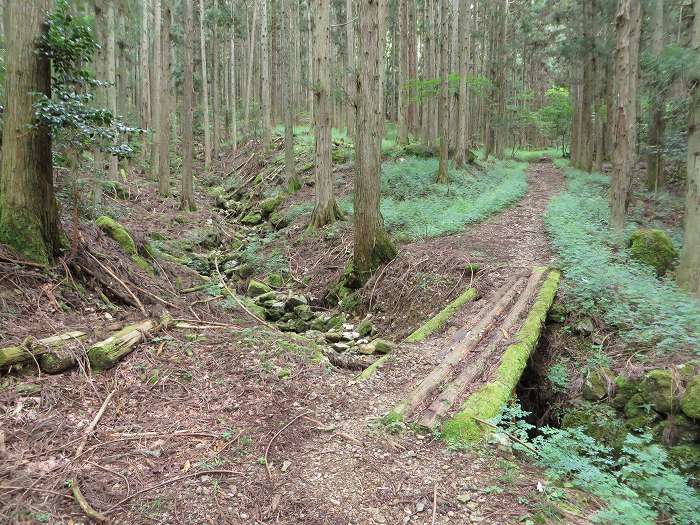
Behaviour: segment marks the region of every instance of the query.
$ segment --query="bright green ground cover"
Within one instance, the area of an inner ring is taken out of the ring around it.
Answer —
[[[490,161],[483,170],[466,171],[449,169],[450,184],[444,185],[434,183],[438,165],[438,159],[409,157],[403,160],[386,162],[382,167],[381,190],[382,197],[380,207],[388,230],[402,240],[411,240],[434,237],[461,231],[467,224],[479,222],[519,200],[528,189],[525,172],[526,164],[513,161]],[[288,213],[291,218],[311,212],[312,204],[306,203],[293,207]],[[341,200],[341,207],[349,213],[352,209],[352,197]]]
[[[616,329],[627,343],[666,352],[693,352],[700,355],[700,302],[677,288],[671,278],[657,279],[653,268],[634,262],[627,247],[630,234],[637,226],[630,223],[622,239],[616,239],[607,226],[609,217],[607,198],[608,178],[598,174],[589,174],[565,167],[567,190],[551,200],[545,219],[552,241],[559,254],[559,258],[566,277],[563,287],[567,295],[580,310],[588,315],[597,316]]]

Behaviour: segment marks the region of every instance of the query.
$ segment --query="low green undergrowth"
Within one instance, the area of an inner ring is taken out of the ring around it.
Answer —
[[[630,225],[622,238],[617,238],[608,227],[609,214],[607,198],[608,178],[597,174],[590,174],[566,168],[567,191],[552,199],[549,205],[545,221],[566,276],[564,289],[567,296],[579,310],[587,315],[597,316],[616,329],[627,343],[665,352],[693,353],[700,354],[700,302],[680,290],[670,278],[658,279],[654,268],[635,262],[626,246],[635,225]]]
[[[548,478],[563,486],[576,488],[595,496],[604,506],[593,515],[593,523],[606,524],[633,523],[637,525],[653,525],[660,522],[684,525],[700,523],[700,498],[695,490],[689,486],[688,479],[670,466],[665,448],[652,443],[650,435],[627,435],[621,453],[617,454],[577,428],[559,429],[544,427],[536,438],[530,440],[528,435],[534,427],[523,420],[529,414],[517,406],[504,408],[502,414],[496,418],[492,422],[522,442],[530,442],[527,448],[515,443],[513,447],[528,455],[534,455],[539,466],[545,469]]]

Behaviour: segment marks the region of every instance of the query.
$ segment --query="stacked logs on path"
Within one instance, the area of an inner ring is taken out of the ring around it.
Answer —
[[[170,318],[165,316],[160,319],[145,319],[125,326],[104,340],[89,344],[83,342],[87,337],[86,333],[79,331],[72,331],[42,339],[28,338],[19,344],[0,348],[0,370],[7,370],[17,366],[33,363],[46,373],[59,373],[76,366],[81,358],[87,358],[92,368],[102,370],[111,368],[132,351],[151,334],[168,324]]]

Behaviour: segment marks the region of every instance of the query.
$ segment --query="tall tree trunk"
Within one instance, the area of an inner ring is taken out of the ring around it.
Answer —
[[[116,65],[116,32],[115,9],[114,0],[108,0],[106,7],[107,35],[106,44],[106,76],[105,80],[109,83],[107,90],[108,107],[114,117],[117,115],[117,88]],[[109,177],[114,180],[118,177],[118,160],[116,156],[110,156],[109,161]]]
[[[151,125],[151,104],[150,96],[151,92],[150,81],[149,54],[148,38],[149,32],[148,22],[149,0],[142,0],[141,5],[141,25],[139,45],[139,70],[140,92],[140,102],[139,106],[140,116],[140,125],[143,130],[148,130]],[[144,161],[148,156],[148,134],[143,132],[143,137],[141,157]]]
[[[399,34],[399,70],[397,90],[398,90],[398,131],[397,140],[398,144],[404,145],[408,143],[408,95],[406,86],[408,79],[408,17],[407,0],[398,0]]]
[[[677,278],[679,285],[700,298],[700,76],[696,69],[692,82],[689,101],[688,149],[687,166],[687,188],[685,214],[684,243],[677,273]],[[695,57],[700,56],[700,0],[694,0],[694,9],[693,33],[691,47]]]
[[[161,40],[162,71],[161,78],[160,115],[159,130],[160,128],[158,184],[159,195],[167,196],[170,191],[170,160],[169,156],[171,132],[171,101],[173,97],[170,92],[171,64],[171,44],[170,40],[171,16],[168,0],[163,0],[162,10],[163,14],[163,20]]]
[[[460,0],[458,25],[460,36],[458,44],[459,49],[458,53],[459,57],[458,63],[459,67],[459,82],[457,111],[458,117],[458,123],[455,147],[455,152],[454,163],[456,168],[462,168],[467,159],[469,148],[469,135],[468,131],[469,117],[469,102],[467,86],[468,65],[470,52],[469,47],[470,23],[470,7],[471,3],[467,0]]]
[[[261,58],[261,86],[262,90],[261,101],[262,125],[262,132],[263,144],[266,148],[270,144],[271,138],[270,94],[270,66],[268,42],[267,0],[260,0],[261,26],[261,46],[260,50]]]
[[[592,117],[594,82],[595,67],[594,40],[593,32],[594,26],[594,0],[583,0],[583,30],[585,51],[584,56],[583,79],[581,95],[579,148],[576,168],[589,172],[593,170],[593,136]]]
[[[301,188],[301,183],[296,174],[295,166],[293,128],[294,124],[293,105],[292,76],[292,71],[291,56],[294,50],[293,46],[283,45],[281,47],[282,54],[281,61],[283,80],[283,85],[282,90],[285,132],[284,139],[286,183],[287,189],[291,192],[295,192]],[[293,35],[293,30],[292,17],[285,16],[281,18],[283,41],[285,43],[289,42]],[[290,3],[298,0],[282,0],[283,12],[288,14]]]
[[[246,135],[251,136],[250,113],[250,108],[254,98],[253,93],[253,75],[255,34],[257,21],[257,8],[258,2],[254,1],[252,4],[253,9],[252,18],[249,34],[248,43],[248,68],[246,80],[246,89],[245,112],[244,120],[245,124]]]
[[[236,87],[236,77],[237,73],[236,58],[235,35],[235,8],[236,2],[231,0],[231,12],[232,22],[230,30],[229,46],[230,50],[229,54],[230,58],[230,75],[229,79],[230,85],[230,111],[231,115],[230,122],[230,137],[234,150],[237,148],[238,139],[237,118],[237,109],[238,95]]]
[[[417,80],[417,47],[416,2],[412,0],[408,0],[407,29],[407,35],[408,39],[407,43],[408,63],[408,79],[411,85],[407,91],[408,101],[408,126],[411,133],[417,136],[417,114],[415,81]]]
[[[209,114],[209,102],[207,70],[206,47],[206,42],[204,26],[205,11],[204,8],[204,0],[199,0],[200,53],[202,74],[202,110],[203,116],[204,138],[205,171],[209,172],[211,168],[211,142]]]
[[[211,47],[212,51],[212,64],[213,68],[212,81],[212,116],[211,120],[212,128],[212,136],[213,158],[218,161],[220,150],[220,114],[221,110],[220,97],[220,44],[219,40],[220,36],[218,24],[216,20],[212,23],[212,43]],[[218,14],[218,0],[215,0],[214,9]]]
[[[167,140],[167,131],[162,128],[163,121],[161,116],[163,111],[161,78],[162,70],[162,39],[161,35],[162,25],[162,11],[161,0],[154,0],[153,5],[153,14],[154,18],[153,31],[153,51],[152,92],[156,95],[152,97],[153,121],[154,126],[153,141],[150,160],[151,164],[151,175],[155,180],[159,180],[159,174],[160,164],[159,159],[161,144],[161,140]]]
[[[185,16],[185,32],[183,44],[184,50],[183,108],[182,124],[183,128],[183,167],[180,209],[193,211],[196,207],[194,198],[192,173],[193,169],[193,120],[194,88],[193,84],[194,70],[193,50],[194,38],[193,0],[184,0]]]
[[[0,168],[0,241],[11,246],[27,258],[39,262],[49,262],[59,253],[60,243],[58,209],[53,186],[52,156],[49,130],[44,127],[34,127],[34,93],[51,94],[50,71],[49,60],[42,54],[37,52],[36,41],[44,30],[45,17],[53,3],[49,0],[22,1],[13,0],[5,5],[5,94],[6,105],[3,126],[2,159]]]
[[[641,11],[640,0],[620,0],[616,21],[617,46],[615,59],[616,87],[615,127],[612,180],[610,192],[611,227],[620,233],[624,227],[626,214],[629,202],[632,171],[636,162],[636,119],[639,43],[641,24]]]
[[[665,107],[665,91],[661,90],[652,96],[652,103],[648,128],[648,144],[649,152],[646,159],[647,169],[646,185],[648,190],[655,191],[663,185],[663,172],[664,160],[662,152],[663,146],[663,138],[665,127],[664,115]],[[664,46],[664,0],[654,0],[654,5],[652,13],[652,52],[655,59],[659,62]]]
[[[315,162],[315,206],[311,217],[310,228],[319,228],[338,219],[343,218],[334,196],[332,164],[331,160],[330,83],[330,77],[329,56],[331,44],[330,35],[330,3],[326,0],[314,0],[313,12],[315,17],[313,30],[314,38],[313,60],[314,82]]]
[[[442,184],[449,183],[448,172],[449,126],[450,122],[449,113],[449,107],[448,80],[450,63],[449,52],[450,21],[449,0],[441,0],[441,20],[439,36],[440,36],[439,53],[441,69],[440,72],[440,85],[439,114],[438,119],[440,127],[440,138],[439,161],[438,172],[436,182]]]
[[[383,221],[380,211],[380,191],[381,145],[384,127],[383,97],[376,95],[384,91],[383,81],[385,32],[386,8],[386,0],[365,0],[359,13],[360,25],[358,72],[357,80],[356,151],[354,190],[354,245],[353,268],[357,283],[364,284],[374,271],[384,262],[393,259],[396,255],[396,250],[384,228]]]
[[[347,81],[347,90],[348,100],[347,109],[348,113],[347,126],[347,134],[351,141],[354,134],[355,90],[356,89],[355,68],[355,41],[353,0],[346,0],[346,33]]]

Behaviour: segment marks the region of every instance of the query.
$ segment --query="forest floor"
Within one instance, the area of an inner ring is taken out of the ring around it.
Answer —
[[[442,333],[419,345],[402,344],[383,369],[365,383],[354,383],[355,371],[327,368],[313,351],[270,333],[246,319],[231,319],[231,312],[210,303],[196,307],[202,321],[235,324],[198,333],[167,330],[143,345],[116,368],[96,375],[78,373],[38,377],[42,392],[30,395],[7,391],[1,393],[4,407],[1,479],[2,520],[15,523],[79,523],[85,518],[66,488],[74,475],[88,501],[115,523],[208,523],[369,524],[514,523],[549,515],[552,506],[540,489],[547,481],[538,469],[515,459],[510,452],[488,446],[450,451],[435,435],[409,432],[391,434],[380,423],[380,419],[445,352],[457,330],[468,327],[475,311],[488,302],[495,289],[517,270],[550,263],[552,256],[542,218],[546,202],[563,187],[563,175],[549,162],[537,162],[528,167],[528,193],[515,205],[462,233],[409,244],[403,250],[412,261],[430,258],[425,271],[455,259],[481,263],[483,269],[473,283],[482,299],[463,308]],[[80,457],[73,458],[80,437],[110,392],[116,391]],[[147,225],[176,234],[178,226],[165,220]],[[87,317],[68,319],[79,327],[96,323]],[[461,273],[455,288],[466,286],[469,277]],[[205,206],[200,206],[201,222],[209,219]],[[154,204],[144,195],[144,210]],[[405,332],[406,323],[395,326],[397,332]],[[152,293],[165,294],[166,286]]]

